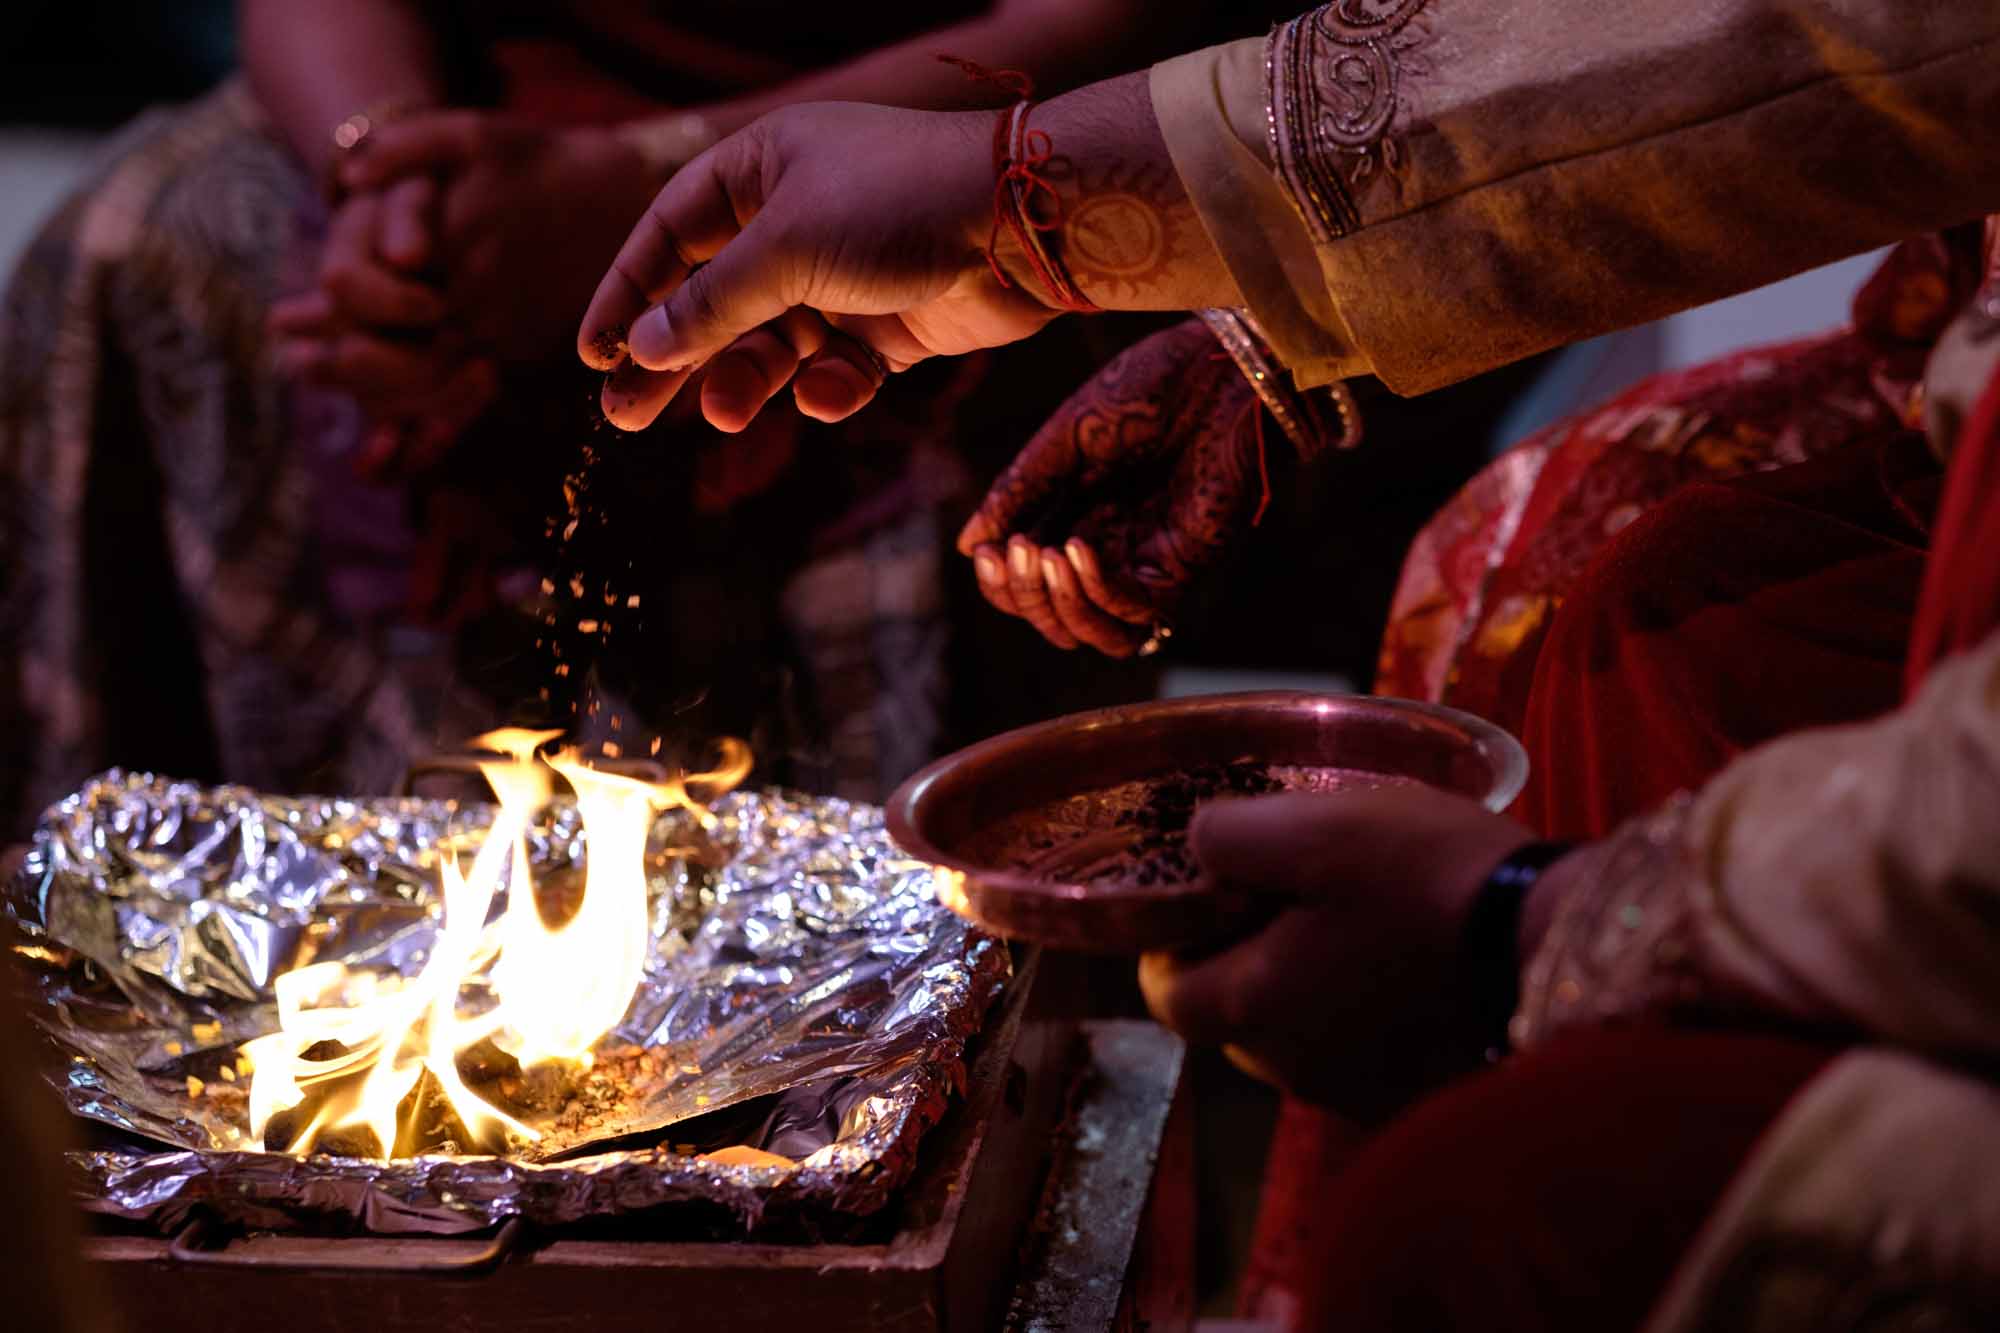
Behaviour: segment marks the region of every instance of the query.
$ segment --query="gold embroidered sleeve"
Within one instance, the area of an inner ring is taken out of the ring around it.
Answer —
[[[1417,21],[1428,0],[1337,0],[1273,28],[1265,50],[1266,127],[1269,157],[1294,206],[1318,242],[1325,244],[1360,228],[1363,218],[1358,197],[1378,171],[1398,161],[1397,139],[1389,134],[1398,118],[1406,69],[1425,32]]]
[[[1156,114],[1174,163],[1200,219],[1274,351],[1302,388],[1312,388],[1365,372],[1326,289],[1315,242],[1270,165],[1263,85],[1265,41],[1254,38],[1198,51],[1153,67],[1150,86]]]
[[[1334,0],[1276,28],[1252,58],[1242,42],[1156,68],[1153,93],[1176,163],[1248,301],[1303,387],[1370,371],[1398,392],[1418,393],[1543,350],[1738,292],[1834,259],[2000,209],[2000,6],[1949,0],[1623,0]]]

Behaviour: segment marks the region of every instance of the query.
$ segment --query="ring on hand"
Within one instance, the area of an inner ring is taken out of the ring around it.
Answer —
[[[1137,656],[1148,657],[1157,653],[1165,641],[1173,636],[1173,631],[1171,627],[1162,622],[1154,622],[1150,636],[1137,648]]]

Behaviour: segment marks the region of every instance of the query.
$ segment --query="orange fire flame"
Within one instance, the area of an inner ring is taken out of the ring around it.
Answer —
[[[738,784],[750,769],[748,748],[729,741],[717,770],[654,784],[588,767],[574,750],[541,762],[536,752],[561,733],[503,729],[475,739],[474,747],[508,757],[479,765],[500,806],[467,871],[449,854],[440,863],[442,916],[436,941],[419,975],[406,981],[329,962],[300,967],[275,979],[280,1030],[244,1044],[254,1070],[249,1091],[250,1130],[261,1139],[274,1116],[313,1103],[313,1112],[290,1138],[285,1151],[303,1155],[332,1130],[367,1129],[386,1158],[417,1108],[404,1106],[426,1072],[475,1144],[494,1145],[536,1140],[539,1133],[466,1087],[456,1063],[461,1051],[488,1039],[527,1072],[553,1061],[587,1066],[593,1044],[623,1017],[642,977],[650,943],[644,851],[656,815],[669,808],[687,809],[706,827],[713,819],[687,790],[694,785],[711,798]],[[546,924],[533,891],[525,840],[527,825],[552,795],[554,774],[574,789],[588,855],[581,906],[559,926]],[[480,1013],[460,1014],[460,987],[484,971],[497,1001]],[[488,918],[503,877],[508,888],[506,911],[489,925]]]

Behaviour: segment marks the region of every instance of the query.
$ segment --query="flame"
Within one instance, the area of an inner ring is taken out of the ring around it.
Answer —
[[[528,1072],[553,1062],[587,1066],[593,1045],[623,1017],[644,974],[649,942],[645,847],[657,814],[679,807],[710,828],[714,819],[703,805],[741,782],[751,768],[748,747],[728,740],[717,769],[656,783],[592,768],[572,749],[543,762],[537,753],[561,733],[503,729],[474,739],[474,748],[506,756],[478,765],[500,804],[468,870],[449,854],[440,861],[442,915],[435,943],[419,974],[408,981],[331,963],[310,964],[281,975],[274,982],[280,1028],[243,1046],[252,1064],[248,1111],[253,1135],[265,1139],[274,1119],[293,1112],[284,1149],[302,1155],[338,1132],[341,1151],[384,1157],[417,1150],[425,1099],[434,1094],[448,1113],[439,1121],[460,1148],[497,1151],[540,1134],[467,1086],[457,1060],[468,1048],[488,1040]],[[549,802],[557,775],[574,790],[588,852],[581,903],[565,922],[550,926],[536,900],[525,841],[529,822]],[[460,987],[484,970],[496,1001],[481,1013],[461,1014]],[[505,883],[506,911],[489,926],[494,898]]]

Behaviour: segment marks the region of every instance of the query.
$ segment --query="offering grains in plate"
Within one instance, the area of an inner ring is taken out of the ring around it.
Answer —
[[[1336,792],[1419,785],[1411,778],[1340,768],[1267,764],[1244,758],[1081,793],[1010,815],[987,828],[967,847],[973,860],[993,867],[1023,870],[1043,879],[1114,889],[1159,887],[1194,882],[1200,870],[1187,840],[1194,814],[1205,802],[1289,792]]]

